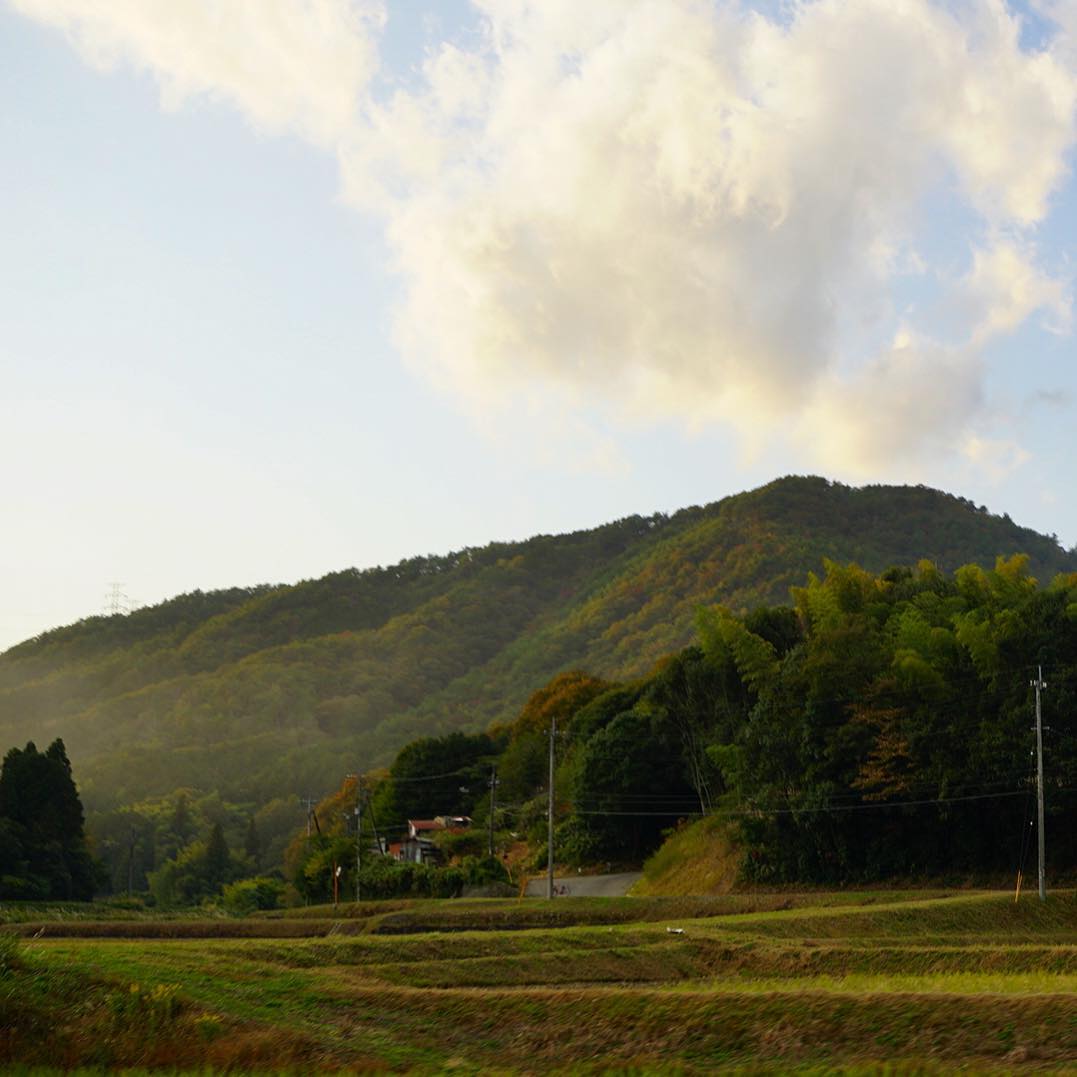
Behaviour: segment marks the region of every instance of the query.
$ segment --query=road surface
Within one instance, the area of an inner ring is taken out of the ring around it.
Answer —
[[[560,891],[562,887],[567,888],[567,896],[591,896],[610,897],[623,896],[633,884],[641,878],[641,872],[630,872],[604,875],[571,875],[555,877],[555,887]],[[543,877],[529,881],[526,892],[527,896],[545,896],[547,880]]]

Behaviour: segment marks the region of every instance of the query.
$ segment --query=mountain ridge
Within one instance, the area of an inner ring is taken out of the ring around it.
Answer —
[[[1077,568],[1077,554],[972,502],[925,487],[849,486],[816,477],[787,477],[748,492],[666,515],[632,516],[594,528],[408,559],[393,566],[346,570],[295,584],[191,593],[122,617],[93,618],[39,635],[0,654],[0,732],[9,742],[63,736],[79,767],[86,800],[95,808],[187,785],[227,790],[232,799],[259,802],[273,793],[328,786],[327,768],[359,769],[384,762],[416,735],[480,728],[509,719],[532,692],[565,667],[579,667],[608,678],[634,677],[692,639],[695,608],[719,602],[737,610],[787,600],[789,588],[821,568],[823,558],[858,562],[871,571],[927,558],[946,570],[1022,551],[1040,579]]]

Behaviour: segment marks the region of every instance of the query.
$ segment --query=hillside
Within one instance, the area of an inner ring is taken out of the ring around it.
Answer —
[[[478,729],[512,716],[529,694],[559,670],[577,666],[606,677],[632,677],[692,638],[695,607],[719,601],[737,610],[787,600],[788,590],[827,559],[856,562],[873,571],[927,557],[946,571],[968,562],[992,565],[998,555],[1026,552],[1039,579],[1077,569],[1077,557],[1054,541],[956,497],[921,487],[848,487],[818,478],[785,478],[748,493],[668,515],[634,516],[590,530],[409,560],[388,568],[348,570],[296,585],[186,595],[123,617],[93,618],[42,635],[0,654],[0,740],[7,745],[65,739],[87,807],[100,809],[186,786],[217,790],[230,800],[259,802],[290,793],[320,792],[336,784],[342,772],[386,763],[400,746],[420,733]]]

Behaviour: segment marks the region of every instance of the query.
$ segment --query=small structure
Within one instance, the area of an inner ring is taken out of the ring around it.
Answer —
[[[399,842],[390,844],[389,855],[399,862],[420,863],[433,863],[438,861],[441,853],[435,843],[430,839],[408,837]]]
[[[441,852],[433,838],[440,833],[458,833],[467,830],[471,824],[471,817],[463,816],[440,815],[432,819],[408,819],[408,837],[389,846],[388,853],[394,859],[401,862],[424,863],[437,863],[441,858]]]
[[[442,831],[446,829],[442,822],[436,818],[434,819],[408,819],[408,838],[412,840],[417,840],[432,833]]]

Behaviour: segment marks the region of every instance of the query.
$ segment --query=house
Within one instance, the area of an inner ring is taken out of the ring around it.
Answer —
[[[408,820],[408,838],[416,839],[442,832],[458,833],[470,828],[471,818],[466,816],[440,815],[432,819],[422,819]]]
[[[408,838],[412,840],[417,840],[433,833],[442,831],[446,829],[442,822],[437,819],[408,819]]]
[[[434,842],[427,838],[413,837],[409,836],[399,842],[391,843],[389,847],[389,855],[395,860],[400,862],[419,863],[435,863],[440,857],[440,851]]]
[[[434,840],[435,835],[441,833],[458,833],[470,828],[471,817],[442,815],[431,819],[408,819],[408,837],[389,846],[389,855],[400,862],[433,863],[441,860],[441,852]]]
[[[441,824],[444,829],[454,833],[469,829],[471,825],[471,818],[467,816],[448,816],[442,815],[435,818],[434,822]]]

